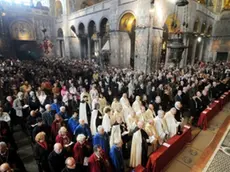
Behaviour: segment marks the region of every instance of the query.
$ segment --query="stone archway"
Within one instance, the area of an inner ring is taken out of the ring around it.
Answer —
[[[103,47],[107,41],[109,37],[109,23],[107,18],[103,18],[101,21],[100,26],[100,31],[101,41],[101,45],[99,46]]]
[[[96,26],[95,22],[92,20],[91,20],[88,25],[88,54],[89,58],[91,58],[95,56],[95,39],[97,39]]]
[[[88,46],[87,42],[87,38],[85,32],[85,27],[83,23],[80,23],[78,27],[78,37],[80,41],[80,53],[81,59],[86,59],[87,57]]]
[[[136,22],[136,18],[132,13],[128,12],[129,13],[125,13],[121,18],[119,24],[119,30],[124,32],[121,40],[121,45],[126,45],[124,44],[130,45],[130,61],[129,63],[132,68],[134,68],[134,64],[135,48],[135,40],[136,34],[135,36]],[[123,52],[124,54],[121,53],[121,57],[126,58],[125,56],[129,55],[128,54]],[[129,47],[126,48],[129,49]],[[128,38],[127,36],[128,33]]]
[[[63,31],[60,27],[57,32],[57,38],[59,50],[59,53],[60,57],[64,57],[64,36]]]
[[[63,13],[63,8],[62,4],[60,0],[56,0],[58,1],[55,1],[55,16],[57,17],[61,17]]]

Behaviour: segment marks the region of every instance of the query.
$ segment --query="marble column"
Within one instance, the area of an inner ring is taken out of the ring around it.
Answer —
[[[194,65],[196,53],[197,45],[198,41],[197,41],[196,37],[195,37],[192,50],[192,60],[191,65]]]
[[[181,62],[180,63],[180,67],[182,68],[187,65],[188,50],[188,48],[185,48],[183,53]],[[185,35],[183,41],[185,46],[188,47],[189,45],[189,39],[188,35]]]
[[[201,44],[200,47],[199,57],[199,61],[202,61],[203,59],[203,52],[205,40],[203,39],[200,44]]]
[[[89,36],[87,37],[88,51],[88,58],[91,62],[91,37]]]
[[[169,53],[170,49],[166,47],[167,48],[166,52],[165,63],[164,68],[167,69],[169,65],[168,62],[169,64]]]

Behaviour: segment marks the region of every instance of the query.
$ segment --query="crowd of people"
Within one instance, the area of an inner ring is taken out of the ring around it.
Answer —
[[[181,128],[185,123],[196,127],[200,114],[214,100],[230,88],[229,71],[229,63],[209,63],[200,65],[188,66],[182,69],[171,68],[167,69],[161,69],[152,73],[146,74],[140,71],[129,69],[120,69],[108,66],[102,71],[96,64],[86,61],[54,59],[43,59],[36,61],[2,60],[0,62],[0,140],[0,171],[6,171],[11,169],[26,172],[24,165],[17,153],[17,146],[12,134],[16,125],[20,125],[22,130],[30,137],[39,172],[73,172],[77,171],[102,172],[108,171],[123,172],[128,168],[132,169],[140,165],[145,166],[147,162],[149,153],[156,151],[165,141],[177,134],[181,134]]]

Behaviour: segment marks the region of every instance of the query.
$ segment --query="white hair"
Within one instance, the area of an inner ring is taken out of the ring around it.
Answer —
[[[164,111],[162,110],[158,110],[157,115],[158,113],[158,117],[162,118],[164,114]]]
[[[48,110],[48,108],[52,107],[50,106],[52,105],[49,104],[45,105],[45,109]]]
[[[23,93],[22,92],[18,92],[17,96],[19,97],[23,95]]]
[[[7,144],[4,142],[0,142],[0,146],[3,147],[7,147]]]
[[[61,106],[60,108],[60,112],[61,111],[66,109],[65,106]]]
[[[60,134],[67,133],[67,129],[65,127],[61,127],[58,132],[58,134]]]
[[[178,106],[182,103],[178,101],[176,102],[175,103],[175,107],[178,108],[180,107]]]
[[[98,132],[102,130],[103,129],[104,130],[103,126],[101,125],[100,124],[97,128],[97,130]]]
[[[81,142],[87,137],[83,134],[79,134],[77,137],[77,142]]]

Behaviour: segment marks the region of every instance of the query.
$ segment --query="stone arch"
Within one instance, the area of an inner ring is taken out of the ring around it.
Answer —
[[[201,19],[197,18],[194,23],[193,30],[194,33],[198,33],[199,32],[200,24],[200,20]]]
[[[63,13],[63,8],[62,4],[60,0],[56,0],[58,1],[55,1],[55,15],[56,17],[60,17]]]
[[[73,33],[76,34],[76,30],[74,25],[73,24],[70,28]]]
[[[57,37],[60,38],[64,38],[63,30],[60,28],[57,30]]]
[[[78,26],[78,33],[79,35],[84,34],[85,34],[85,27],[83,23],[81,22]]]
[[[58,54],[59,52],[60,57],[64,57],[64,34],[62,28],[59,28],[57,31],[57,42],[59,50],[59,51]]]
[[[130,42],[125,42],[129,40],[123,40],[125,41],[121,44],[124,44],[129,43],[130,45],[130,60],[129,62],[131,67],[134,67],[134,63],[135,49],[135,42],[136,36],[135,32],[136,26],[136,19],[135,15],[131,12],[127,12],[123,14],[122,14],[119,21],[119,30],[122,31],[127,32],[129,36],[130,40]]]
[[[211,36],[212,34],[213,27],[214,26],[210,25],[209,26],[206,33],[207,36]]]
[[[103,47],[108,40],[109,34],[109,29],[110,31],[109,26],[109,24],[108,19],[104,17],[100,22],[100,31],[101,41],[101,45],[99,46]]]
[[[81,59],[86,59],[87,57],[88,49],[88,45],[87,38],[85,32],[85,26],[81,21],[78,26],[78,36],[80,43],[80,55]]]
[[[201,26],[201,28],[200,33],[203,34],[204,34],[207,27],[207,23],[204,21]]]
[[[88,54],[90,58],[93,57],[94,57],[96,50],[95,43],[97,39],[98,34],[97,36],[96,23],[92,20],[91,20],[88,25],[88,33],[89,41],[88,39],[89,43],[88,41],[89,48],[88,46],[89,50],[89,54]]]

